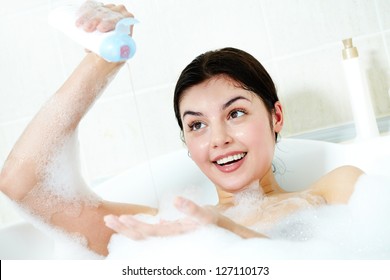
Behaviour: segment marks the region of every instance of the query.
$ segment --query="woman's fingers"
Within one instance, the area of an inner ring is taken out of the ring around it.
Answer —
[[[91,28],[92,30],[93,22],[93,18],[94,16],[97,12],[103,5],[104,4],[93,1],[85,1],[80,7],[77,13],[78,17],[77,21],[76,22],[76,26],[81,27],[86,31],[90,31]]]
[[[207,207],[202,207],[189,200],[182,197],[177,197],[174,202],[175,207],[182,212],[187,215],[195,219],[202,224],[216,224],[217,220],[217,216],[215,212],[211,209]]]
[[[131,226],[125,224],[121,221],[120,221],[118,216],[110,215],[108,215],[104,217],[104,219],[106,226],[114,230],[114,231],[127,237],[134,240],[140,240],[145,238],[145,236],[140,232]]]
[[[156,224],[147,223],[140,220],[131,215],[123,215],[119,216],[109,215],[105,216],[104,220],[107,226],[118,233],[135,240],[144,239],[148,237],[158,237],[178,235],[192,231],[200,226],[198,225],[217,224],[218,220],[218,216],[214,210],[210,208],[200,206],[190,200],[178,196],[174,202],[175,207],[189,217],[174,221],[162,221]]]
[[[103,32],[107,32],[113,30],[115,27],[117,22],[123,18],[134,17],[132,13],[128,12],[125,6],[121,5],[117,5],[111,4],[103,5],[102,3],[94,1],[86,1],[80,8],[78,12],[78,18],[76,21],[76,26],[83,29],[88,32],[92,32],[96,30]],[[131,33],[131,30],[128,31]]]
[[[135,240],[144,239],[148,237],[156,237],[171,236],[181,234],[192,231],[198,227],[198,225],[192,221],[187,220],[169,221],[165,221],[158,224],[151,224],[141,221],[130,215],[123,215],[119,216],[108,215],[104,219],[107,226],[112,229],[119,233],[128,237]]]
[[[131,227],[139,232],[142,232],[146,236],[152,236],[156,237],[161,236],[167,236],[176,235],[187,232],[196,228],[196,224],[185,221],[180,220],[176,221],[166,221],[156,224],[152,224],[141,221],[132,216],[128,215],[123,215],[119,217],[119,220],[127,226]]]

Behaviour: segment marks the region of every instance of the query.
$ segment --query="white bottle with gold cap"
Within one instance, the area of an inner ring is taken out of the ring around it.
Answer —
[[[360,65],[357,48],[353,46],[352,39],[349,38],[342,41],[344,45],[344,49],[342,51],[344,71],[350,96],[350,100],[356,129],[356,140],[364,140],[375,137],[379,135],[378,129],[370,95],[365,76]]]

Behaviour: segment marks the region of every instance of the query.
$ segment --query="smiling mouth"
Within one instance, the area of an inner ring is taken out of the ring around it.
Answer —
[[[245,157],[247,153],[238,153],[240,154],[233,155],[223,158],[222,158],[218,160],[213,162],[214,163],[220,165],[218,166],[223,166],[231,164],[239,161]]]

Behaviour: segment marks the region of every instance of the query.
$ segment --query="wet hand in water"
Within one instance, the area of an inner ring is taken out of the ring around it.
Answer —
[[[105,5],[103,3],[94,1],[88,0],[81,6],[78,12],[79,17],[76,22],[76,26],[83,29],[88,32],[92,32],[96,30],[103,32],[107,32],[115,29],[115,26],[118,21],[124,18],[135,17],[131,13],[127,11],[126,7],[122,5],[109,4]],[[129,35],[133,34],[132,33],[132,25],[129,31]]]
[[[175,200],[174,205],[178,210],[187,215],[185,218],[174,221],[161,221],[157,224],[152,224],[141,221],[130,215],[120,215],[122,216],[109,215],[104,218],[106,225],[118,233],[135,240],[145,239],[149,237],[153,237],[172,236],[190,232],[196,229],[200,226],[210,224],[217,224],[219,215],[220,214],[210,207],[202,207],[189,200],[179,197]]]

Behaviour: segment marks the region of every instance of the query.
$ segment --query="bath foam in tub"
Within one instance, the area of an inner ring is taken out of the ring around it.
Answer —
[[[256,238],[252,239],[243,239],[234,234],[214,226],[206,226],[196,231],[179,236],[151,238],[141,241],[134,241],[117,234],[113,236],[110,242],[108,259],[126,259],[149,260],[153,259],[176,260],[197,260],[214,259],[223,260],[246,259],[390,259],[390,223],[388,217],[390,210],[390,179],[372,175],[363,175],[357,182],[355,191],[347,205],[322,206],[317,208],[307,209],[295,213],[277,223],[268,233],[271,238],[267,239]],[[153,222],[153,218],[148,221]]]

